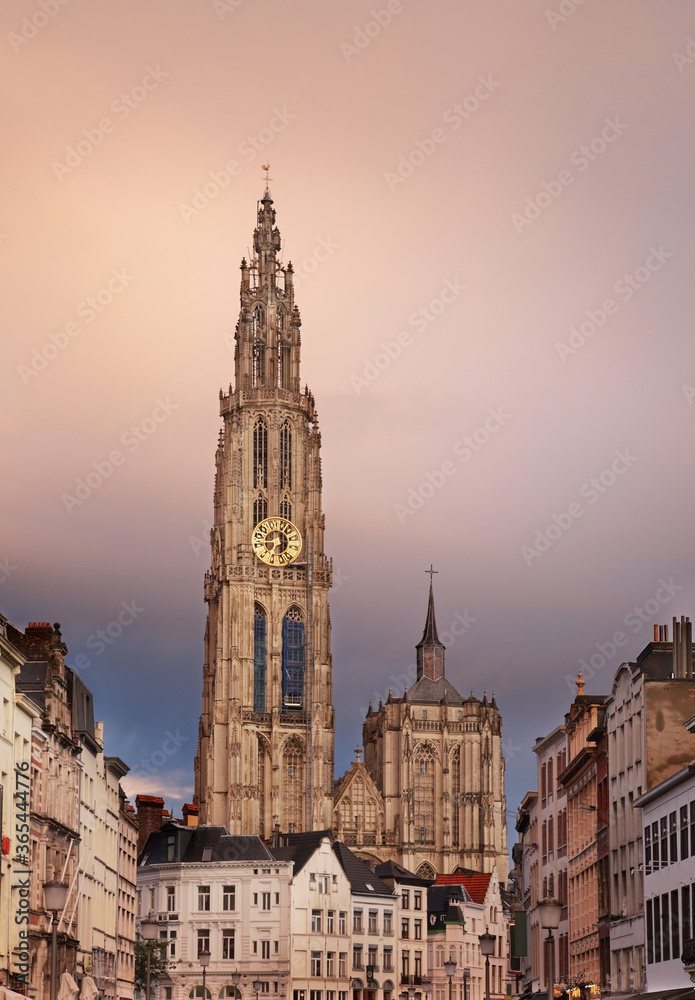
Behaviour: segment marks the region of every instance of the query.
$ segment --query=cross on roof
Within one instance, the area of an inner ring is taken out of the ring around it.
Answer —
[[[438,573],[438,571],[433,570],[433,565],[431,564],[429,569],[425,571],[426,573],[430,574],[431,582],[432,583],[434,574]]]

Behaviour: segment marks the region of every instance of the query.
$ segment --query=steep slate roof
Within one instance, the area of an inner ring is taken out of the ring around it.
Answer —
[[[393,896],[392,890],[355,855],[350,851],[342,841],[335,840],[333,844],[333,849],[350,883],[352,892],[366,894]]]
[[[187,827],[172,821],[164,824],[160,830],[150,834],[142,853],[141,866],[168,863],[209,863],[227,861],[256,861],[266,863],[274,861],[273,857],[261,839],[256,836],[230,835],[225,826],[209,826]],[[174,853],[170,860],[166,857],[167,840],[172,834],[175,838]]]
[[[434,703],[439,704],[444,698],[449,704],[456,705],[463,704],[465,700],[453,685],[444,676],[435,681],[423,676],[412,685],[408,692],[408,700],[417,703]]]
[[[460,885],[466,889],[472,902],[481,904],[484,903],[492,873],[460,872],[451,874],[445,875],[438,875],[435,883],[437,886]]]
[[[394,861],[390,860],[376,866],[375,873],[380,879],[392,879],[402,884],[425,886],[432,885],[431,880],[421,878]]]
[[[315,831],[303,833],[285,834],[280,834],[273,838],[269,850],[273,858],[279,861],[294,861],[293,873],[296,875],[304,867],[320,845],[324,837],[333,842],[333,836],[331,830],[325,831]],[[279,842],[279,846],[274,846],[275,842]]]
[[[21,667],[16,686],[24,693],[41,709],[45,711],[45,688],[48,663],[44,661],[26,661]]]

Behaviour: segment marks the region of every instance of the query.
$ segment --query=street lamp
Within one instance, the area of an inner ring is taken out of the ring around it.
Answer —
[[[545,940],[548,954],[548,981],[547,992],[548,1000],[554,1000],[554,942],[553,931],[558,929],[562,912],[562,905],[558,900],[548,899],[538,904],[539,915],[541,926],[548,931],[548,936]]]
[[[479,941],[482,955],[485,955],[485,978],[486,1000],[490,1000],[490,956],[494,954],[496,936],[487,931],[483,934],[479,935]]]
[[[256,995],[256,1000],[258,1000],[258,996],[263,984],[259,979],[255,979],[252,984]]]
[[[142,918],[140,922],[140,933],[146,944],[146,996],[145,1000],[150,1000],[151,978],[151,951],[152,943],[156,937],[157,933],[157,921],[151,918]]]
[[[58,913],[63,911],[66,904],[69,887],[67,883],[54,879],[43,884],[45,909],[52,911],[52,920],[51,929],[52,935],[51,960],[50,1000],[56,1000],[57,992],[57,977],[58,955],[57,937]]]
[[[242,977],[239,971],[231,974],[231,980],[235,990],[235,998],[241,998],[241,991],[239,990],[239,986],[241,982]],[[283,1000],[284,995],[281,994],[280,1000]]]
[[[452,1000],[452,988],[453,978],[456,972],[457,964],[454,959],[451,958],[443,963],[445,973],[449,980],[449,1000]]]
[[[206,987],[206,970],[210,963],[211,953],[207,948],[200,951],[198,955],[198,959],[201,965],[203,972],[203,985],[202,994],[203,1000],[206,1000],[207,996]]]
[[[463,970],[463,978],[464,1000],[468,1000],[468,990],[471,971],[470,967],[465,967]]]

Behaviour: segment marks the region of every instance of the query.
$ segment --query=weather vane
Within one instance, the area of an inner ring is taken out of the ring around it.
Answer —
[[[270,164],[262,165],[262,170],[265,171],[266,176],[265,177],[265,182],[267,188],[271,180],[272,180],[269,176]]]

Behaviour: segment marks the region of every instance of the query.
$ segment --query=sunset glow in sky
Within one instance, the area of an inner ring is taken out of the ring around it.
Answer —
[[[695,11],[690,0],[432,0],[370,0],[337,4],[306,0],[5,0],[0,11],[5,148],[0,238],[5,326],[0,417],[3,481],[0,547],[0,611],[20,628],[35,620],[60,621],[69,656],[95,694],[95,714],[105,722],[106,750],[132,766],[126,789],[161,794],[176,811],[192,794],[203,654],[203,576],[207,566],[220,390],[233,378],[233,335],[238,313],[240,259],[248,255],[267,162],[285,261],[293,261],[302,323],[302,378],[315,394],[321,424],[327,554],[333,558],[335,586],[331,596],[338,777],[354,755],[366,706],[412,683],[432,563],[438,626],[447,648],[447,676],[463,694],[495,691],[503,720],[509,810],[535,782],[534,740],[562,722],[583,660],[588,693],[609,693],[614,670],[650,642],[653,623],[695,613],[692,534],[695,353],[693,334]]]

